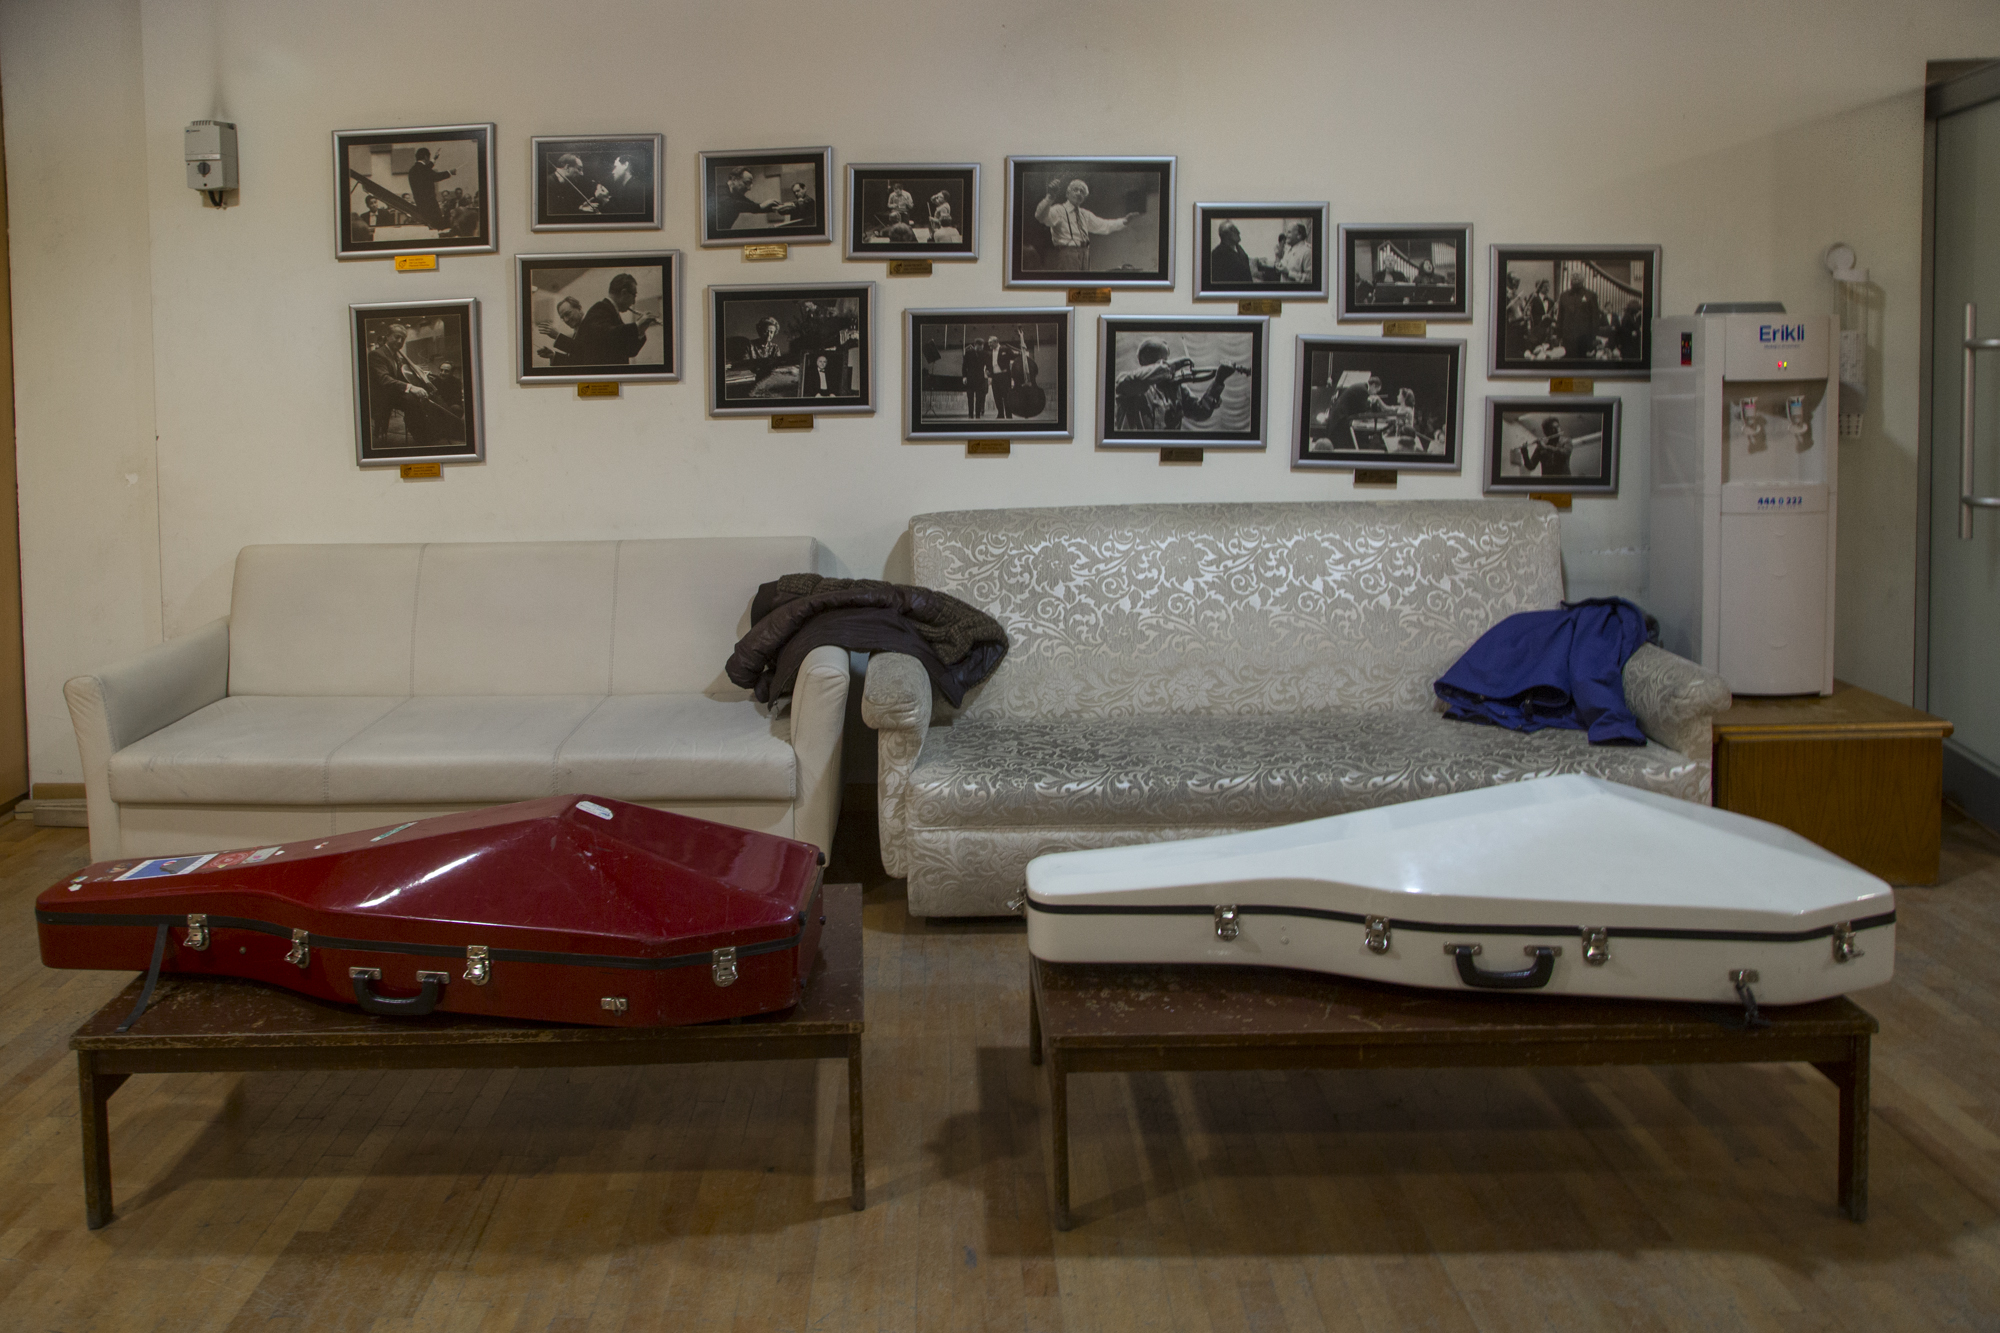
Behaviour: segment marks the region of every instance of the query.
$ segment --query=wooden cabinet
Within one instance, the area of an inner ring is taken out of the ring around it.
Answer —
[[[1894,884],[1930,884],[1937,880],[1942,804],[1942,739],[1951,733],[1952,723],[1840,681],[1832,695],[1739,700],[1714,723],[1714,805],[1782,825]]]

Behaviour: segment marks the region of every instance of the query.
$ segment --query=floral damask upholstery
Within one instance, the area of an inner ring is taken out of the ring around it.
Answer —
[[[1556,514],[1533,501],[1485,501],[1160,505],[971,511],[918,516],[911,524],[916,581],[962,598],[999,619],[1013,644],[1007,658],[947,725],[933,725],[930,683],[913,659],[879,654],[870,664],[862,714],[880,732],[880,814],[885,867],[908,878],[911,911],[924,915],[997,914],[1023,888],[1026,861],[1046,851],[1222,833],[1557,773],[1581,772],[1698,801],[1707,799],[1709,718],[1730,701],[1718,677],[1654,647],[1635,654],[1626,673],[1629,701],[1652,742],[1641,748],[1590,747],[1579,732],[1515,733],[1441,718],[1430,685],[1489,626],[1517,611],[1554,607],[1563,595]]]

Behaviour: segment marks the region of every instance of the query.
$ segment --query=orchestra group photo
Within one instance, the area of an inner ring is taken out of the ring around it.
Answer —
[[[344,204],[337,253],[342,258],[451,250],[493,251],[496,247],[490,199],[491,159],[490,126],[468,126],[386,132],[343,132],[335,135],[336,168]]]
[[[880,166],[849,163],[847,168],[848,210],[846,255],[851,259],[896,258],[976,259],[979,164]]]
[[[1520,252],[1496,247],[1493,305],[1498,325],[1491,354],[1493,373],[1521,378],[1544,377],[1568,371],[1595,378],[1643,378],[1649,373],[1650,337],[1657,264],[1656,251],[1580,253]]]

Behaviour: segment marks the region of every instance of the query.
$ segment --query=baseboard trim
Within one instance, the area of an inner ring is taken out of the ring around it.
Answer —
[[[16,819],[31,819],[37,827],[88,827],[87,804],[83,798],[69,799],[25,798],[13,803],[13,814]]]
[[[2000,775],[1948,737],[1943,744],[1943,785],[1945,797],[1955,803],[1970,817],[1991,831],[2000,832]]]

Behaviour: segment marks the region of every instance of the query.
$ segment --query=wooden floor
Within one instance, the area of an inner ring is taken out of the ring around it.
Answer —
[[[1946,830],[1944,883],[1901,893],[1898,980],[1860,998],[1878,1017],[1871,1221],[1857,1226],[1834,1213],[1834,1089],[1806,1067],[1090,1077],[1072,1080],[1077,1229],[1054,1234],[1046,1215],[1044,1088],[1027,1062],[1024,934],[1017,924],[925,925],[906,916],[899,883],[880,879],[865,816],[845,824],[834,877],[867,880],[869,1208],[848,1211],[842,1067],[832,1062],[508,1073],[137,1076],[111,1102],[119,1219],[95,1234],[84,1228],[70,1031],[129,978],[41,969],[29,916],[32,895],[86,859],[83,831],[0,825],[0,1330],[905,1329],[1907,1329],[2000,1327],[2000,840],[1964,822]]]

